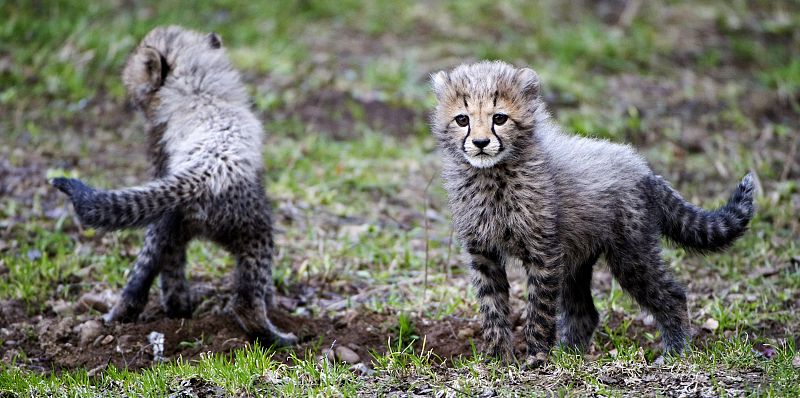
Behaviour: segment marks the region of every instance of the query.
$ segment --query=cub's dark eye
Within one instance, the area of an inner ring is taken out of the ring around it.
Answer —
[[[469,123],[469,117],[465,115],[459,115],[454,118],[454,119],[458,125],[462,127],[466,127]]]
[[[507,121],[508,117],[507,115],[503,114],[496,114],[494,115],[493,116],[493,123],[496,125],[502,125]]]

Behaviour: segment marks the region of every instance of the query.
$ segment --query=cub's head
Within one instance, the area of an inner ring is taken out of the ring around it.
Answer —
[[[461,156],[474,167],[489,168],[510,157],[529,144],[536,119],[536,112],[542,104],[539,92],[539,77],[533,70],[526,68],[519,69],[499,61],[492,62],[484,61],[473,64],[459,66],[449,72],[441,71],[431,76],[432,87],[437,99],[437,105],[432,117],[432,130],[441,148],[454,156]]]
[[[211,83],[202,79],[207,75],[232,69],[222,48],[221,38],[215,33],[201,33],[175,26],[156,28],[149,32],[130,55],[122,75],[122,79],[129,96],[134,104],[146,111],[158,102],[156,93],[164,87],[182,85],[189,91],[200,91]]]

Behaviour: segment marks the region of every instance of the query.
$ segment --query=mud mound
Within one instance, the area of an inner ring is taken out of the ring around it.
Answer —
[[[7,302],[2,313],[6,325],[0,325],[3,342],[0,352],[5,362],[14,361],[32,370],[46,372],[76,369],[99,370],[109,365],[135,370],[152,365],[154,361],[153,342],[148,338],[154,331],[164,335],[163,354],[165,359],[190,361],[207,352],[227,354],[253,343],[226,314],[207,313],[194,319],[172,319],[145,314],[138,323],[104,325],[97,317],[84,315],[60,317],[38,315],[27,319],[19,314],[19,305]],[[385,353],[389,340],[396,344],[399,331],[396,314],[383,314],[350,310],[333,318],[325,317],[293,316],[278,307],[270,312],[271,320],[283,330],[295,332],[301,343],[291,349],[277,351],[275,359],[290,363],[291,351],[301,358],[309,354],[316,355],[328,347],[347,347],[359,356],[359,361],[369,363],[373,352]],[[478,327],[474,321],[452,318],[443,320],[413,319],[415,347],[421,348],[423,340],[426,348],[444,360],[464,355],[471,355],[471,336]]]

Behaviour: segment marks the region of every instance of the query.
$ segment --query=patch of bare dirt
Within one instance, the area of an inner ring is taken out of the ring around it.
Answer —
[[[4,301],[0,310],[0,357],[7,362],[13,361],[32,370],[47,372],[81,368],[98,371],[111,364],[119,368],[138,369],[153,365],[155,343],[150,335],[155,332],[164,335],[163,356],[166,360],[184,359],[189,361],[209,352],[226,354],[253,343],[227,314],[214,306],[192,319],[170,319],[163,316],[154,298],[136,323],[103,324],[97,313],[73,315],[69,310],[62,317],[51,310],[44,314],[28,317],[19,301]],[[300,358],[311,352],[315,355],[328,347],[345,347],[358,357],[350,361],[371,363],[370,351],[385,352],[389,341],[397,341],[398,333],[397,314],[349,310],[332,317],[320,314],[292,315],[279,305],[270,311],[270,318],[280,329],[294,333],[300,338],[300,344],[287,350],[278,351],[275,358],[289,363],[292,350]],[[425,339],[425,347],[443,359],[471,354],[470,341],[478,327],[474,321],[456,318],[435,321],[419,318],[413,320],[415,333],[419,338],[417,346]],[[281,296],[278,301],[293,299]]]
[[[326,133],[336,139],[353,139],[358,137],[357,132],[362,130],[355,127],[362,123],[371,130],[399,137],[405,137],[413,133],[412,127],[417,120],[425,119],[423,115],[409,108],[374,99],[357,98],[349,93],[331,90],[325,90],[313,94],[283,112],[301,120],[309,131]]]

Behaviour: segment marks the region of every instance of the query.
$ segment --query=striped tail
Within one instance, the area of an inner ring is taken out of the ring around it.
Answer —
[[[754,179],[751,174],[747,174],[738,185],[725,205],[715,210],[708,211],[689,203],[660,176],[654,176],[654,185],[659,188],[658,204],[662,217],[662,233],[669,238],[688,249],[700,251],[714,251],[721,250],[729,246],[746,231],[747,227],[755,212],[753,195],[754,187]]]
[[[78,179],[66,178],[56,178],[50,181],[52,185],[68,195],[72,201],[79,218],[84,225],[110,230],[134,227],[141,227],[152,223],[171,211],[199,198],[205,193],[202,174],[186,173],[170,176],[138,187],[114,190],[99,190],[88,186]]]

